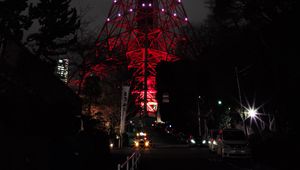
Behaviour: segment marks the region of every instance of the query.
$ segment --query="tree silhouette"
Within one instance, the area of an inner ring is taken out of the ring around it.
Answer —
[[[100,84],[100,78],[98,76],[90,75],[90,76],[86,78],[84,86],[84,93],[86,97],[85,96],[86,101],[85,101],[87,104],[88,114],[91,114],[91,110],[92,104],[96,104],[98,100],[101,95],[102,90]]]
[[[240,78],[242,89],[242,95],[252,99],[252,95],[256,94],[255,102],[259,105],[267,101],[269,102],[263,106],[267,112],[277,114],[275,119],[281,121],[283,126],[287,120],[287,115],[284,113],[291,113],[292,107],[295,111],[295,101],[291,101],[285,100],[291,98],[286,95],[291,94],[297,90],[297,84],[294,78],[299,77],[299,72],[296,65],[295,57],[297,56],[295,38],[297,33],[295,21],[296,19],[296,0],[280,0],[276,1],[268,0],[263,1],[253,0],[216,0],[210,5],[212,13],[204,25],[201,29],[202,51],[202,56],[208,59],[213,68],[218,68],[212,71],[215,82],[224,82],[221,87],[214,87],[222,89],[215,95],[226,95],[231,98],[236,99],[238,98],[234,75],[234,68],[237,67],[241,69],[251,65],[251,70],[242,74]]]
[[[23,14],[22,12],[28,7],[27,0],[5,0],[0,2],[0,59],[4,54],[6,46],[6,42],[8,38],[11,38],[17,40],[21,40],[23,37],[23,31],[24,29],[28,29],[32,23],[29,17]]]
[[[55,57],[66,54],[69,47],[75,42],[77,38],[76,31],[80,26],[80,22],[78,18],[77,12],[75,8],[70,8],[70,4],[71,0],[59,0],[61,1],[53,0],[40,0],[36,6],[30,5],[30,14],[33,19],[37,19],[40,26],[39,32],[31,34],[28,38],[30,45],[35,53],[50,62],[55,62]]]

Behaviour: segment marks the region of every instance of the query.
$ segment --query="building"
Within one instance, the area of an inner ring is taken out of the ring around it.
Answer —
[[[57,65],[57,74],[62,81],[66,83],[68,82],[69,65],[69,59],[59,59]]]

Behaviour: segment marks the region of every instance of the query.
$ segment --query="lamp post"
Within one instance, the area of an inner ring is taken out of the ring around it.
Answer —
[[[244,131],[246,136],[248,136],[248,134],[246,126],[246,116],[244,112],[243,111],[242,101],[241,94],[240,85],[239,81],[238,70],[236,66],[235,69],[237,84],[239,98],[240,108],[240,114],[244,115],[242,116],[243,122]]]
[[[244,124],[245,122],[248,118],[252,119],[256,119],[258,115],[258,110],[253,107],[250,107],[245,109],[247,111],[245,112],[244,113],[245,119],[244,120]],[[246,135],[247,135],[248,138],[248,131]],[[250,126],[251,128],[251,123]]]
[[[200,106],[200,102],[201,96],[198,96],[197,105],[198,109],[197,107],[198,115],[198,126],[199,130],[198,128],[199,132],[199,137],[201,138],[202,135],[201,130],[201,121]]]

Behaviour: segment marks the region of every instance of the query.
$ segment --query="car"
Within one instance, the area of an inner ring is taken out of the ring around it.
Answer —
[[[217,147],[217,137],[220,132],[220,130],[214,129],[209,131],[211,132],[210,133],[207,139],[207,141],[208,147],[210,151],[215,152]]]
[[[248,141],[243,131],[238,129],[223,129],[217,138],[217,143],[216,147],[217,151],[217,154],[223,158],[227,157],[228,158],[250,158],[251,156],[251,149],[250,149]]]
[[[148,133],[142,132],[138,132],[136,135],[136,136],[133,141],[133,147],[138,148],[149,148],[152,144],[152,143],[147,134]]]
[[[201,141],[200,146],[204,147],[208,147],[209,145],[208,141],[209,143],[209,137],[208,136],[206,137],[202,137],[200,143]]]
[[[190,135],[187,141],[187,142],[190,147],[196,146],[200,147],[204,147],[208,146],[206,144],[206,139],[203,138],[203,139],[200,137]]]

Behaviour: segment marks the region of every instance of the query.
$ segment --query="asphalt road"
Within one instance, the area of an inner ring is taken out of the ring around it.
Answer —
[[[250,159],[223,159],[219,158],[216,154],[209,151],[207,147],[191,147],[185,144],[181,144],[175,141],[172,137],[167,134],[164,134],[157,131],[151,131],[149,136],[153,141],[153,146],[148,149],[139,149],[141,156],[138,167],[139,167],[139,170],[251,170],[274,170],[269,167],[265,166],[259,166]],[[125,161],[127,156],[131,155],[137,149],[127,148],[112,150],[112,154],[115,162],[116,163],[112,166],[117,168],[117,162],[121,163]]]
[[[272,169],[269,167],[256,165],[252,160],[248,159],[222,159],[218,157],[215,153],[211,153],[208,148],[198,147],[189,147],[186,145],[165,145],[160,147],[145,149],[139,149],[141,156],[138,166],[140,170],[201,170],[249,170],[263,170]],[[115,150],[112,152],[116,161],[120,163],[124,162],[126,160],[126,156],[130,156],[136,149],[127,148],[120,150]],[[117,167],[116,163],[113,167]]]

